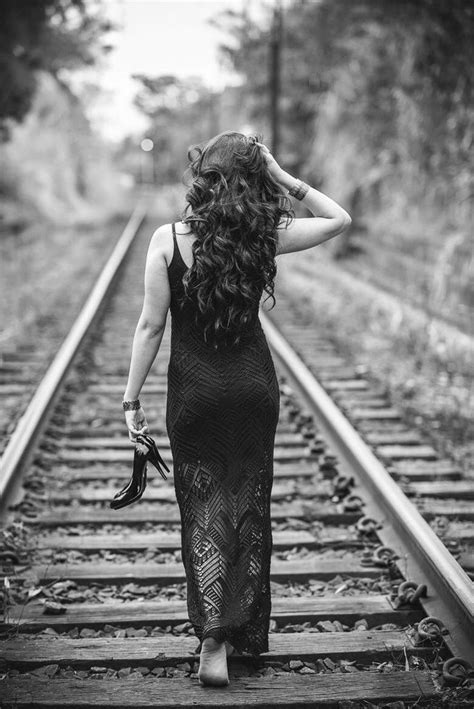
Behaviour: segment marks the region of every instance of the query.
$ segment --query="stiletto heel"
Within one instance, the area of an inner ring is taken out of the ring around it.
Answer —
[[[126,485],[119,492],[115,494],[113,499],[108,505],[113,509],[120,509],[140,499],[145,491],[147,483],[147,461],[151,462],[165,480],[168,478],[162,469],[163,466],[169,473],[169,469],[159,453],[155,443],[151,436],[145,434],[141,434],[137,437],[134,455],[132,476]]]
[[[169,474],[170,470],[164,461],[157,448],[156,444],[154,440],[150,435],[146,434],[142,434],[136,438],[148,446],[149,450],[148,457],[149,462],[152,463],[157,470],[163,478],[163,479],[167,480],[167,477],[165,473],[162,469],[163,467]]]

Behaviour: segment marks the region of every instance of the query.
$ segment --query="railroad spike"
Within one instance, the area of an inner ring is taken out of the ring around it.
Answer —
[[[342,503],[342,508],[344,512],[359,511],[364,507],[365,503],[363,499],[357,495],[352,494],[345,498]]]
[[[378,521],[373,518],[368,516],[364,516],[357,521],[356,526],[357,531],[362,535],[368,535],[374,532],[379,529],[381,529],[383,525]]]
[[[449,633],[442,620],[432,616],[428,616],[421,620],[415,627],[416,628],[414,638],[415,645],[432,644],[439,644],[443,636]]]
[[[424,584],[418,584],[412,581],[403,581],[398,587],[395,598],[393,600],[393,604],[395,608],[400,608],[410,606],[419,606],[419,598],[427,598],[427,586]]]
[[[474,682],[474,668],[469,662],[459,657],[452,657],[444,662],[442,669],[442,675],[445,683],[450,686],[472,686]]]

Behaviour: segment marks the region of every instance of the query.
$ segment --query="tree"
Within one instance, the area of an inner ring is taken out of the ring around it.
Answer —
[[[29,110],[36,85],[35,72],[41,68],[57,76],[63,74],[65,70],[94,64],[102,53],[111,49],[103,39],[112,28],[111,23],[102,16],[99,0],[2,0],[2,20],[0,24],[0,42],[2,49],[0,56],[0,79],[2,90],[0,101],[0,130],[4,140],[8,135],[9,120],[21,121]]]
[[[349,204],[358,203],[364,212],[368,202],[374,204],[385,197],[389,199],[397,179],[400,198],[417,201],[429,192],[449,205],[455,199],[467,202],[472,194],[472,164],[474,103],[472,67],[474,63],[474,5],[470,0],[320,0],[294,0],[284,13],[282,84],[282,161],[304,178],[323,184],[335,195]],[[222,56],[242,78],[240,103],[248,105],[252,116],[267,127],[268,85],[267,61],[271,20],[270,11],[257,22],[244,11],[222,13],[215,22],[229,33],[229,40],[221,48]]]
[[[340,119],[357,118],[365,122],[374,150],[386,145],[387,138],[396,137],[400,95],[405,96],[417,104],[427,120],[422,141],[418,143],[420,161],[426,165],[441,146],[454,148],[447,133],[448,126],[456,126],[456,142],[461,150],[467,125],[464,109],[473,103],[474,23],[474,6],[470,0],[401,0],[322,0],[318,3],[296,0],[284,17],[283,105],[287,139],[294,141],[294,135],[305,136],[318,114],[318,101],[337,87],[341,101]],[[214,23],[229,33],[232,41],[221,46],[222,57],[243,77],[242,92],[248,100],[251,116],[258,120],[266,119],[268,87],[267,57],[270,37],[270,15],[258,25],[246,12],[226,11],[217,17]],[[307,144],[306,140],[298,158],[304,160]],[[345,77],[345,93],[337,82]]]

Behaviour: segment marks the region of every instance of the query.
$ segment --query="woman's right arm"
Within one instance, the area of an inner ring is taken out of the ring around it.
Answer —
[[[314,215],[314,217],[304,218],[295,218],[289,225],[278,228],[278,247],[277,254],[295,252],[311,248],[326,241],[343,232],[350,226],[352,220],[350,216],[340,205],[323,193],[308,185],[309,189],[301,201]],[[263,150],[267,163],[268,168],[273,177],[285,188],[289,190],[297,184],[297,179],[281,168],[275,160],[266,146],[259,143]]]
[[[308,185],[309,189],[301,201],[315,216],[307,218],[296,218],[286,227],[278,228],[278,247],[277,254],[301,251],[318,245],[344,232],[351,224],[351,217],[340,205],[323,193]],[[279,180],[281,185],[287,189],[292,188],[298,180],[283,170]]]

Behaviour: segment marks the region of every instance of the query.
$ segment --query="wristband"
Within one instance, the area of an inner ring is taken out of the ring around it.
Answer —
[[[302,200],[306,195],[309,190],[309,186],[301,180],[297,179],[295,185],[288,190],[288,194],[294,197],[299,200]]]
[[[123,400],[122,405],[124,411],[132,411],[137,410],[142,407],[141,406],[140,401],[141,400],[138,399],[134,400],[124,401]]]

